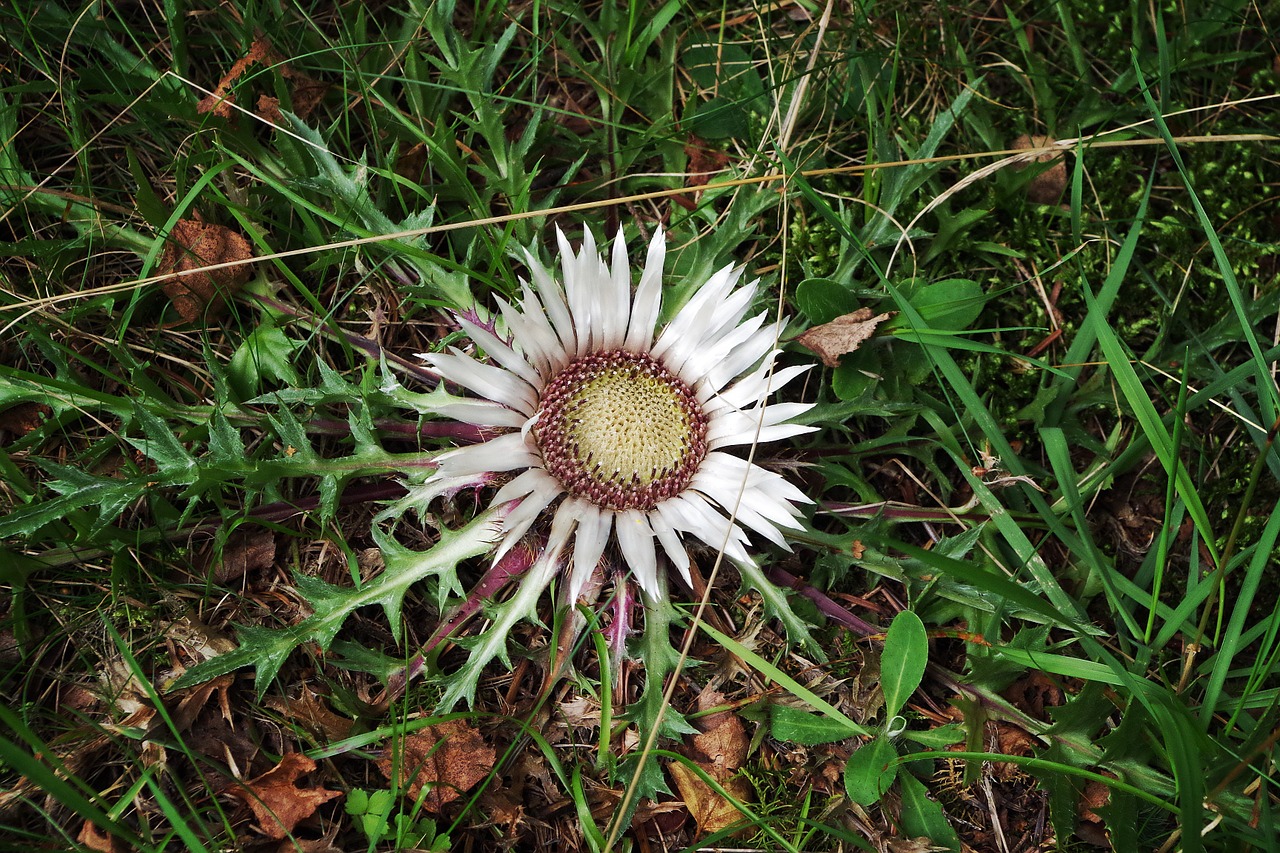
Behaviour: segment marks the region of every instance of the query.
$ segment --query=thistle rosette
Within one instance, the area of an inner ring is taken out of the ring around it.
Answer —
[[[529,276],[515,305],[496,297],[499,310],[489,323],[471,311],[456,318],[484,359],[457,350],[420,356],[442,380],[469,393],[459,396],[433,396],[429,413],[470,425],[489,439],[438,454],[435,473],[421,486],[415,502],[471,484],[501,482],[490,503],[500,521],[495,563],[538,524],[547,544],[509,600],[490,614],[494,621],[472,652],[468,670],[506,652],[501,644],[518,619],[533,617],[538,596],[567,564],[564,601],[573,605],[600,569],[611,543],[651,604],[665,603],[666,585],[660,565],[667,561],[690,582],[687,536],[725,554],[795,632],[805,630],[750,558],[748,531],[786,549],[785,530],[800,530],[800,506],[812,502],[784,477],[734,453],[735,449],[790,438],[814,429],[795,422],[812,404],[769,401],[773,394],[806,371],[808,366],[776,367],[777,342],[786,318],[769,323],[766,312],[747,317],[758,291],[758,279],[741,285],[742,267],[725,266],[696,288],[665,326],[659,329],[666,235],[655,233],[635,290],[625,242],[619,233],[607,264],[589,231],[576,254],[559,231],[560,277],[527,252]]]

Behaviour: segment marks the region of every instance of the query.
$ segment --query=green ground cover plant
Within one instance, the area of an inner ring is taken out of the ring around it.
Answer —
[[[461,3],[408,1],[398,4],[15,3],[0,20],[0,576],[0,839],[5,847],[90,850],[698,850],[1275,850],[1280,686],[1280,454],[1277,81],[1275,2],[932,4]],[[747,444],[741,455],[809,500],[781,543],[756,534],[747,505],[723,507],[748,531],[749,555],[682,528],[690,563],[641,579],[620,537],[570,602],[567,567],[546,564],[551,513],[495,560],[505,507],[491,503],[508,474],[444,482],[446,454],[495,437],[455,414],[460,392],[434,370],[452,348],[492,368],[539,263],[558,273],[557,228],[576,249],[590,232],[606,254],[623,234],[636,287],[651,239],[662,233],[661,324],[671,321],[727,263],[762,281],[749,310],[777,323],[775,370],[795,379],[772,397],[810,431]]]

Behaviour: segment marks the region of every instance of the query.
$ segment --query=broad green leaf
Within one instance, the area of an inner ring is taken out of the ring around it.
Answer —
[[[707,140],[714,140],[730,138],[742,138],[747,136],[750,127],[746,108],[740,101],[723,97],[715,97],[695,106],[686,116],[686,122],[693,133]]]
[[[773,705],[770,709],[770,735],[777,740],[806,745],[816,745],[840,741],[856,736],[857,732],[828,717],[785,705]]]
[[[960,839],[947,819],[941,805],[929,797],[927,788],[922,782],[909,774],[903,774],[900,781],[902,829],[907,837],[928,837],[937,846],[952,851],[961,851]]]
[[[871,350],[860,350],[855,353],[844,357],[833,372],[832,381],[833,390],[841,400],[853,400],[867,393],[876,383],[881,381],[885,374],[880,352]]]
[[[802,281],[797,287],[795,293],[795,302],[802,313],[815,325],[826,323],[855,310],[858,306],[856,300],[847,286],[826,278],[812,278]]]
[[[885,735],[879,735],[853,753],[846,764],[844,779],[846,792],[852,801],[865,806],[878,802],[895,780],[898,769],[898,755],[893,745]]]
[[[233,355],[228,368],[229,380],[244,399],[254,397],[266,380],[281,383],[287,388],[299,386],[303,384],[293,364],[296,359],[296,354],[303,344],[290,338],[279,328],[270,322],[264,322],[248,336]]]
[[[913,611],[901,611],[893,620],[886,634],[881,659],[881,685],[885,701],[886,719],[896,716],[920,684],[928,659],[928,642],[926,630],[920,618]]]
[[[947,331],[960,331],[971,325],[980,315],[987,299],[981,288],[976,282],[965,279],[948,279],[927,284],[914,289],[904,288],[907,297],[929,329]],[[891,327],[912,328],[913,324],[901,316],[889,322]]]

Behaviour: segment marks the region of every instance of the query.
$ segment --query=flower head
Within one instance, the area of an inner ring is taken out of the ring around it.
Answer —
[[[457,321],[493,363],[485,363],[457,350],[423,357],[439,376],[472,392],[434,407],[438,414],[489,430],[508,430],[490,440],[439,455],[436,476],[442,482],[461,482],[482,473],[511,475],[493,498],[494,505],[518,501],[504,517],[499,556],[513,546],[544,513],[554,512],[546,551],[559,555],[572,541],[572,564],[567,593],[575,601],[612,540],[648,597],[656,597],[659,548],[688,581],[690,562],[682,538],[689,534],[737,561],[748,561],[744,527],[785,548],[781,528],[799,528],[797,506],[810,500],[783,478],[727,451],[731,448],[790,437],[812,429],[789,421],[811,407],[804,403],[765,403],[769,397],[807,367],[775,368],[776,342],[783,321],[767,324],[764,312],[746,319],[759,282],[738,286],[742,268],[725,267],[704,282],[660,332],[656,328],[661,307],[665,237],[660,231],[653,237],[635,292],[623,236],[614,240],[611,265],[604,262],[589,231],[577,255],[559,232],[560,281],[532,255],[526,256],[532,281],[525,283],[517,306],[498,300],[507,339],[465,314]]]

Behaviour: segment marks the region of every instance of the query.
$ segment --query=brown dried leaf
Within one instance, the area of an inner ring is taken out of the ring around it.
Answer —
[[[235,649],[237,645],[230,636],[205,624],[192,614],[188,613],[171,622],[165,630],[165,639],[179,646],[200,660],[207,660]]]
[[[748,755],[749,742],[743,722],[733,711],[724,710],[708,714],[700,722],[701,732],[691,738],[690,752],[698,767],[719,783],[734,799],[746,803],[754,793],[749,781],[737,775]],[[690,813],[703,833],[713,833],[739,822],[742,816],[736,807],[686,765],[679,762],[672,762],[668,766]],[[698,696],[698,711],[708,711],[725,703],[724,695],[708,688]]]
[[[1085,783],[1077,805],[1078,820],[1076,826],[1076,836],[1087,844],[1106,849],[1113,849],[1109,834],[1109,828],[1101,816],[1097,814],[1096,809],[1106,806],[1110,800],[1111,789],[1103,783],[1090,780]]]
[[[282,60],[267,40],[259,38],[254,41],[246,55],[235,62],[232,67],[222,78],[213,93],[201,100],[197,106],[197,112],[201,114],[212,113],[224,119],[230,119],[233,115],[234,96],[229,91],[250,66],[256,63],[274,64]]]
[[[280,111],[280,98],[264,94],[260,94],[258,99],[255,113],[261,118],[270,124],[274,125],[278,125],[282,122],[283,117]]]
[[[77,838],[78,842],[88,849],[102,853],[124,853],[128,848],[116,837],[104,832],[91,822],[86,820]]]
[[[235,99],[230,90],[252,65],[259,63],[276,67],[282,77],[290,83],[290,96],[294,113],[303,118],[310,114],[321,101],[329,86],[295,70],[278,54],[267,39],[259,38],[254,41],[246,55],[235,62],[230,70],[223,76],[214,92],[202,100],[197,106],[197,111],[202,114],[211,112],[224,119],[233,119]],[[257,115],[274,125],[280,123],[279,98],[262,94],[258,100]]]
[[[702,834],[715,833],[741,821],[744,817],[735,806],[707,783],[684,763],[674,761],[667,764],[680,795]],[[753,797],[753,790],[749,782],[740,776],[719,782],[726,792],[740,802],[747,802]],[[711,770],[704,766],[709,774]]]
[[[707,715],[700,722],[700,733],[692,737],[693,756],[707,772],[719,781],[725,780],[741,769],[747,757],[749,742],[745,728],[739,717],[731,711],[726,710]],[[699,711],[705,711],[723,704],[725,700],[724,695],[714,690],[705,690],[698,696]]]
[[[215,582],[221,584],[243,577],[247,572],[269,569],[274,563],[276,551],[275,535],[271,530],[259,527],[241,527],[230,535],[222,551],[221,561],[212,574]]]
[[[700,187],[709,183],[713,174],[723,171],[730,164],[727,153],[713,148],[697,136],[689,135],[684,146],[684,151],[687,157],[686,176],[686,187]],[[673,200],[689,210],[695,209],[701,193],[674,196]]]
[[[334,847],[332,835],[325,838],[288,838],[281,841],[279,847],[275,849],[277,853],[347,853],[341,847]]]
[[[192,752],[205,756],[211,760],[226,766],[237,776],[250,774],[256,765],[261,768],[263,762],[259,742],[255,740],[251,722],[246,722],[241,714],[238,728],[230,724],[228,709],[206,706],[201,712],[185,737],[185,741]],[[215,776],[214,788],[236,789],[241,783],[232,780],[225,783],[218,781],[225,777]]]
[[[222,310],[225,300],[239,289],[251,275],[251,266],[245,262],[253,256],[249,242],[239,233],[220,225],[206,223],[193,219],[178,220],[170,232],[159,265],[160,272],[171,275],[161,285],[184,321],[191,322],[204,315],[215,316]],[[221,264],[233,264],[208,271],[202,268]]]
[[[584,80],[578,78],[559,75],[554,82],[555,90],[550,93],[547,99],[547,105],[554,110],[553,121],[563,126],[571,133],[584,135],[589,134],[600,121],[602,109],[595,87]]]
[[[521,796],[522,791],[491,786],[481,795],[479,802],[480,808],[489,821],[503,829],[503,838],[514,839],[522,832],[521,828],[525,821],[525,813],[526,805]]]
[[[312,691],[304,686],[298,699],[275,696],[269,697],[265,704],[271,709],[300,724],[323,741],[329,743],[341,740],[348,736],[354,724],[353,720],[335,713],[324,701],[325,697]]]
[[[299,753],[287,753],[276,767],[229,792],[245,802],[253,812],[262,831],[270,838],[282,839],[292,832],[299,822],[311,816],[319,806],[337,797],[343,796],[343,792],[318,788],[301,788],[296,781],[302,776],[315,770],[316,762]]]
[[[601,706],[599,701],[587,695],[581,695],[559,703],[559,709],[565,725],[570,728],[598,728],[601,722]]]
[[[400,154],[394,166],[396,174],[415,183],[421,183],[424,179],[429,164],[430,151],[423,143],[417,143]]]
[[[1054,164],[1047,170],[1037,175],[1029,184],[1027,188],[1028,199],[1035,203],[1047,204],[1056,202],[1065,190],[1067,179],[1064,150],[1059,149],[1039,153],[1032,162]],[[1020,150],[1050,147],[1056,142],[1052,137],[1022,135],[1014,141],[1013,147]]]
[[[209,700],[215,692],[221,692],[221,705],[227,704],[226,692],[234,681],[234,675],[227,674],[180,692],[183,694],[171,714],[173,724],[177,732],[186,732],[205,708]]]
[[[10,407],[0,413],[0,438],[6,434],[16,437],[24,436],[38,428],[53,412],[52,408],[45,404],[36,402],[23,402]]]
[[[911,839],[889,838],[884,840],[885,850],[889,853],[936,853],[949,849],[942,846],[935,845],[932,840],[926,837],[920,837]]]
[[[300,72],[293,70],[289,65],[283,69],[283,75],[290,84],[290,96],[293,113],[304,119],[321,103],[329,87],[327,83],[320,82]]]
[[[835,368],[838,364],[840,356],[854,351],[873,334],[878,325],[891,317],[892,313],[884,313],[874,316],[869,308],[862,308],[837,318],[831,322],[814,327],[799,336],[798,342],[818,355],[826,366]]]
[[[22,658],[23,652],[21,643],[11,627],[0,628],[0,665],[12,665],[18,663]]]
[[[455,719],[423,728],[401,739],[394,747],[394,761],[391,751],[376,763],[382,773],[400,788],[406,788],[409,798],[417,801],[424,787],[429,788],[421,803],[425,812],[438,814],[443,806],[456,799],[486,777],[493,767],[497,753],[483,738],[480,732],[462,719]]]
[[[1016,707],[1039,720],[1048,722],[1052,719],[1046,709],[1063,705],[1066,697],[1059,683],[1052,678],[1041,673],[1033,671],[1019,678],[1003,691],[1002,695]]]
[[[343,849],[334,845],[332,836],[318,839],[284,839],[280,843],[276,853],[346,853]]]

